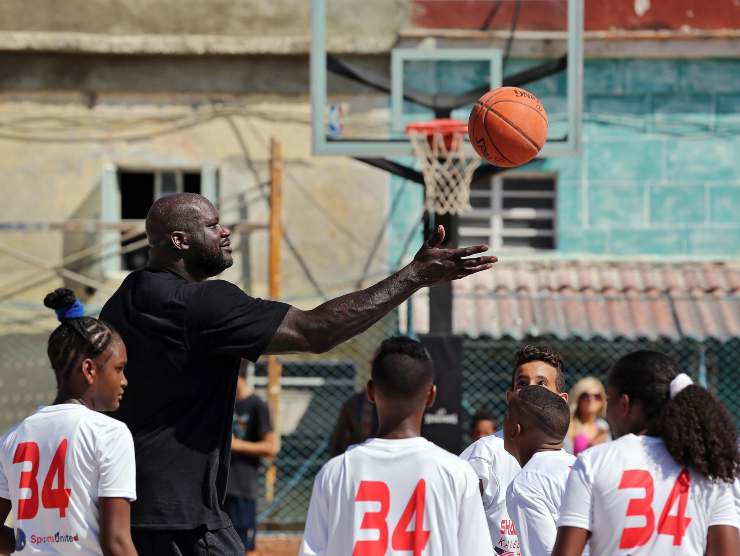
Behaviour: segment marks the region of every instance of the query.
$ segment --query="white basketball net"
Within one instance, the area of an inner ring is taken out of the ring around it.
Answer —
[[[426,209],[437,214],[458,214],[470,208],[470,184],[475,170],[481,162],[476,158],[467,158],[464,153],[464,134],[457,132],[446,135],[440,132],[429,133],[410,130],[409,136],[416,155],[421,164],[426,188]]]

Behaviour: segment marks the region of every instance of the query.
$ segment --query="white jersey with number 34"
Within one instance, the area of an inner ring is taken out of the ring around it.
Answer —
[[[715,525],[727,525],[739,527],[731,484],[723,482],[711,482],[691,470],[682,469],[669,454],[661,438],[631,435],[591,448],[579,456],[569,478],[558,525],[591,530],[590,546],[591,556],[612,555],[704,555],[708,528]]]
[[[100,555],[98,501],[100,497],[135,499],[135,465],[133,441],[130,432],[123,423],[78,404],[60,404],[41,408],[0,437],[0,498],[11,500],[16,530],[16,549],[22,554],[65,554]]]
[[[493,556],[476,475],[468,464],[423,438],[397,440],[373,439],[352,447],[344,454],[330,460],[321,470],[315,480],[300,555],[308,556]]]

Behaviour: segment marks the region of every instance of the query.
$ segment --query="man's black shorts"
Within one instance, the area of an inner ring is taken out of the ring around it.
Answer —
[[[244,556],[245,549],[238,535],[233,527],[211,530],[202,527],[191,530],[155,530],[134,528],[132,530],[132,537],[139,556]]]

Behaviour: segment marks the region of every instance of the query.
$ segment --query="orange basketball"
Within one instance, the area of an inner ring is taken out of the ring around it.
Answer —
[[[470,140],[478,154],[493,165],[501,167],[514,167],[526,163],[536,156],[545,143],[548,129],[548,120],[547,115],[541,103],[531,92],[515,87],[501,87],[485,94],[477,101],[469,117],[468,132]]]

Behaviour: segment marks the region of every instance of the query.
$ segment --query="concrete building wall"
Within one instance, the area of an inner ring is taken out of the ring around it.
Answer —
[[[302,262],[285,245],[285,297],[311,305],[322,297],[305,272],[306,265],[324,295],[333,295],[380,277],[417,248],[419,237],[410,233],[418,217],[420,190],[414,183],[403,186],[387,235],[382,229],[391,203],[401,185],[394,181],[389,193],[389,175],[347,158],[311,157],[306,57],[79,56],[38,54],[2,54],[4,72],[0,79],[0,170],[4,177],[0,221],[39,221],[101,216],[101,178],[107,165],[128,169],[216,168],[219,172],[224,216],[231,222],[238,218],[237,194],[248,190],[249,221],[265,221],[266,207],[253,184],[266,180],[269,137],[274,136],[283,141],[286,158],[286,230]],[[740,62],[733,60],[606,60],[587,60],[584,141],[582,156],[538,161],[525,169],[558,172],[557,252],[564,255],[735,257],[740,250],[740,169],[737,108],[740,104]],[[23,232],[2,232],[2,244],[26,251],[51,265],[94,241],[95,233]],[[252,233],[249,252],[252,292],[264,295],[266,279],[265,232]],[[547,106],[562,101],[563,76],[556,76],[531,86]],[[23,281],[35,267],[3,255],[0,265],[8,281]],[[36,301],[48,284],[28,292],[27,301]],[[238,282],[244,274],[238,264],[226,276]],[[94,265],[74,269],[95,274],[100,268]],[[377,239],[381,247],[367,264]],[[346,82],[347,94],[357,87]]]
[[[379,254],[365,267],[378,231],[382,226],[387,200],[387,175],[347,158],[310,158],[309,105],[305,95],[246,95],[213,104],[208,97],[176,94],[97,94],[94,107],[85,106],[85,94],[36,91],[28,101],[19,101],[20,93],[7,93],[0,100],[0,173],[3,177],[0,222],[66,221],[73,218],[102,218],[101,186],[105,169],[113,167],[124,170],[218,169],[223,221],[233,223],[240,219],[239,195],[245,195],[249,223],[267,222],[268,207],[255,184],[268,182],[269,138],[274,137],[282,143],[285,157],[285,229],[294,250],[283,244],[283,296],[300,305],[311,305],[323,297],[310,281],[315,280],[324,296],[332,296],[379,278],[386,270],[385,239],[381,234]],[[101,239],[99,232],[2,231],[1,244],[29,254],[45,264],[54,264]],[[255,231],[249,237],[249,273],[252,293],[266,295],[267,267],[267,232]],[[38,268],[9,256],[0,256],[3,285],[39,276]],[[37,303],[42,293],[59,284],[56,280],[32,288],[20,298]],[[101,278],[101,262],[94,259],[73,269]],[[95,296],[94,302],[104,301],[120,280],[120,276],[108,274],[106,288]],[[240,260],[224,277],[245,286]]]
[[[0,7],[0,29],[13,31],[22,30],[30,31],[77,32],[116,34],[173,34],[182,33],[223,35],[249,33],[269,34],[271,29],[277,33],[295,30],[308,25],[310,2],[270,2],[266,0],[211,0],[204,2],[193,0],[129,0],[121,1],[99,0],[65,0],[62,7],[57,0],[35,0],[31,5],[21,0],[5,0]]]
[[[55,0],[34,0],[31,4],[21,0],[4,0],[0,5],[0,47],[18,50],[118,53],[179,53],[204,54],[211,52],[282,54],[308,52],[310,40],[310,18],[311,2],[307,0],[210,0],[206,2],[194,0],[64,0],[63,4]],[[387,52],[395,40],[399,30],[407,24],[412,7],[412,0],[328,0],[327,5],[328,21],[333,30],[327,44],[332,51],[355,52]]]
[[[558,172],[558,251],[565,254],[587,253],[620,256],[647,255],[736,257],[740,252],[740,129],[740,61],[736,60],[590,60],[586,62],[584,79],[585,93],[583,151],[580,157],[549,160],[535,163],[534,167]],[[548,86],[561,87],[561,82],[531,87],[548,105]]]

